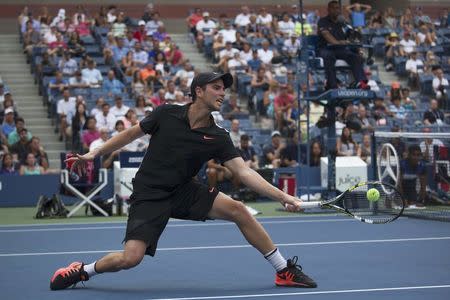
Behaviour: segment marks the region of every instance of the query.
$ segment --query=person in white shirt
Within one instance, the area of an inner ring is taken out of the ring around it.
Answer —
[[[226,21],[224,25],[224,28],[218,32],[218,33],[222,35],[225,42],[229,42],[234,43],[236,40],[236,31],[232,26],[232,24],[228,21]]]
[[[252,54],[253,52],[249,43],[247,42],[243,44],[243,48],[240,52],[240,57],[247,62],[252,59]]]
[[[228,60],[229,60],[234,57],[234,54],[240,51],[237,49],[232,47],[232,43],[230,42],[226,42],[225,47],[225,49],[221,50],[219,53],[219,61],[220,62],[215,65],[213,65],[213,67],[220,68],[222,71],[227,72],[228,68]]]
[[[198,22],[197,22],[196,26],[197,34],[196,38],[197,42],[197,46],[199,49],[203,49],[204,42],[206,38],[212,39],[216,31],[217,26],[215,22],[209,18],[210,14],[207,12],[203,12],[203,19]]]
[[[195,72],[192,65],[189,61],[185,61],[183,65],[183,69],[178,70],[175,74],[174,78],[172,79],[176,82],[178,80],[187,79],[187,85],[189,85],[190,86],[195,75]]]
[[[103,80],[103,78],[100,71],[99,70],[95,68],[95,62],[91,59],[90,58],[87,62],[88,67],[83,69],[82,72],[82,78],[92,87],[100,87],[101,84]]]
[[[121,118],[122,117],[127,113],[130,108],[127,106],[123,104],[123,100],[121,96],[116,96],[115,99],[115,105],[110,108],[110,112],[116,119],[116,120]]]
[[[376,92],[378,92],[380,89],[377,83],[371,76],[372,74],[370,70],[369,70],[365,72],[368,83],[366,84],[370,86],[370,90]]]
[[[295,32],[295,23],[293,22],[292,21],[287,13],[283,14],[282,20],[278,22],[278,29],[277,33],[282,36],[287,37],[288,37]]]
[[[148,56],[149,56],[147,52],[143,50],[142,49],[141,43],[137,42],[136,42],[134,46],[133,55],[133,60],[137,67],[141,68],[145,66],[147,64],[148,60]]]
[[[97,114],[102,112],[102,107],[105,102],[104,98],[102,97],[100,97],[96,100],[95,105],[96,103],[95,107],[93,107],[89,113],[89,115],[95,117]]]
[[[234,53],[234,54],[233,58],[228,61],[228,69],[230,73],[234,76],[237,74],[235,73],[241,73],[246,71],[243,68],[247,66],[247,61],[240,57],[240,53],[238,52]]]
[[[284,41],[282,49],[284,55],[290,59],[288,60],[290,60],[297,57],[297,54],[300,48],[300,40],[298,39],[298,35],[294,33],[293,33]]]
[[[108,129],[111,133],[114,129],[115,124],[116,120],[115,116],[110,112],[110,106],[107,102],[102,105],[102,111],[96,114],[95,116],[97,129],[104,127],[108,128]]]
[[[263,7],[260,9],[260,13],[257,17],[257,23],[263,25],[264,27],[271,28],[272,26],[273,17],[272,16],[270,13],[268,13],[265,7]]]
[[[433,162],[434,160],[434,146],[441,147],[445,146],[444,145],[444,144],[441,140],[437,139],[427,138],[425,140],[420,143],[420,148],[425,160],[429,162]],[[425,133],[429,133],[431,132],[430,128],[424,128],[423,131]]]
[[[404,56],[408,55],[415,50],[416,45],[417,46],[415,41],[411,39],[410,38],[410,34],[409,32],[405,32],[404,35],[404,37],[399,43],[401,47],[400,48],[400,55]]]
[[[174,81],[173,82],[172,80],[167,83],[167,90],[164,96],[164,97],[171,105],[176,99],[176,94],[177,92],[176,87]]]
[[[57,31],[57,27],[55,26],[51,26],[50,29],[51,30],[47,32],[43,35],[43,39],[44,41],[47,45],[53,42],[56,42],[57,40],[56,35]]]
[[[274,51],[270,50],[269,47],[270,46],[269,41],[265,40],[262,43],[262,49],[258,49],[258,56],[264,64],[271,64],[271,61],[272,59],[275,55]]]
[[[449,88],[449,84],[448,80],[444,77],[443,69],[439,67],[433,71],[434,75],[435,75],[432,82],[432,86],[434,91],[436,95],[436,98],[440,104],[441,109],[443,106],[442,104],[447,101],[447,96],[448,98],[447,92]]]
[[[246,6],[242,6],[241,11],[241,13],[237,15],[234,21],[234,24],[238,27],[243,27],[248,26],[246,25],[250,23],[250,17],[249,8]]]
[[[70,96],[70,90],[66,87],[63,91],[63,98],[57,102],[57,114],[60,121],[59,127],[60,133],[60,138],[59,136],[60,141],[66,140],[67,134],[66,129],[70,127],[72,119],[67,116],[74,116],[76,109],[76,98]]]
[[[405,68],[409,75],[409,83],[414,86],[418,86],[418,81],[419,79],[418,74],[423,72],[423,67],[424,65],[422,60],[417,58],[417,54],[416,51],[412,51],[410,57],[407,61],[405,67]]]
[[[109,138],[109,132],[108,128],[104,127],[103,127],[99,129],[100,134],[100,138],[96,139],[97,140],[92,141],[89,147],[89,151],[92,151],[102,146]]]

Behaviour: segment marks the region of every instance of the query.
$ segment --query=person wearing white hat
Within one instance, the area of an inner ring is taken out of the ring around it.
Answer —
[[[203,12],[203,19],[197,22],[196,27],[197,34],[196,38],[197,42],[197,46],[200,50],[203,49],[204,40],[207,39],[211,39],[214,35],[216,32],[217,25],[215,21],[211,20],[209,12],[204,11],[206,12]]]

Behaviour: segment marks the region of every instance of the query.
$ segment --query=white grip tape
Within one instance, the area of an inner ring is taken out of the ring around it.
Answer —
[[[315,208],[319,208],[321,206],[321,202],[319,201],[315,201],[303,202],[304,201],[300,202],[300,208],[302,209]],[[289,203],[285,203],[285,207],[287,208],[288,204]]]

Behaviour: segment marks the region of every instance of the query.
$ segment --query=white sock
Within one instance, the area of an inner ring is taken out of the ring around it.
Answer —
[[[280,271],[286,267],[287,267],[287,262],[285,258],[283,257],[277,247],[275,249],[268,253],[264,255],[264,256],[272,265],[277,272]]]
[[[84,271],[86,271],[87,272],[89,277],[90,277],[94,276],[98,274],[95,269],[95,267],[96,261],[92,263],[87,265],[84,265]]]

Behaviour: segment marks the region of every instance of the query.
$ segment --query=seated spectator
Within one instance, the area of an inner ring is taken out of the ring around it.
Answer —
[[[419,45],[423,45],[431,47],[436,45],[436,34],[433,30],[429,31],[427,25],[423,24],[419,26],[419,30],[416,36],[416,44]]]
[[[164,98],[166,101],[166,102],[170,104],[175,101],[176,95],[177,90],[176,87],[175,83],[173,81],[169,81],[167,84],[167,89]]]
[[[425,200],[426,194],[426,169],[425,164],[421,158],[421,151],[420,147],[416,145],[413,145],[408,148],[408,155],[406,159],[401,160],[400,165],[400,173],[399,188],[400,192],[404,195],[406,201],[406,205],[411,208],[415,208],[419,206],[423,206]],[[417,180],[419,180],[420,185],[419,191],[417,191]]]
[[[164,76],[170,75],[170,66],[168,65],[163,52],[159,52],[154,59],[154,67],[157,72],[159,70],[163,75]]]
[[[187,85],[189,85],[190,86],[195,75],[195,73],[194,69],[192,65],[189,61],[187,61],[183,63],[183,68],[179,70],[176,72],[174,78],[173,76],[173,81],[178,82],[178,80],[187,79]]]
[[[125,39],[121,37],[117,37],[116,40],[116,45],[112,46],[111,49],[113,56],[114,60],[116,63],[120,63],[121,62],[123,57],[125,57],[130,50],[130,48],[125,46],[124,40]]]
[[[412,38],[411,40],[411,36],[410,32],[406,31],[405,33],[404,31],[404,37],[399,43],[401,47],[400,48],[400,54],[401,56],[405,56],[409,55],[414,51],[415,51],[416,46],[417,46],[415,41]]]
[[[95,118],[93,117],[88,117],[86,121],[85,128],[85,129],[82,134],[83,151],[85,152],[85,153],[89,151],[90,146],[92,142],[100,137],[100,133],[97,129],[97,123]],[[114,127],[115,123],[114,125],[113,123],[113,129]],[[105,103],[105,105],[109,105],[107,104]]]
[[[222,104],[221,109],[220,111],[224,118],[225,119],[229,119],[229,120],[233,119],[234,114],[239,113],[241,110],[239,106],[237,104],[237,99],[238,95],[234,93],[227,98],[226,98]]]
[[[2,132],[1,128],[1,124],[0,127],[0,156],[6,153],[9,153],[8,144],[7,139]]]
[[[72,58],[70,52],[66,51],[64,51],[62,58],[58,64],[58,68],[60,72],[62,72],[63,75],[68,76],[73,76],[78,69],[78,65],[76,61]]]
[[[72,56],[76,57],[80,57],[84,55],[85,51],[84,42],[80,39],[80,35],[76,31],[71,33],[69,39],[67,43],[68,49]]]
[[[392,115],[392,114],[386,107],[384,103],[384,99],[380,97],[377,97],[374,102],[374,105],[372,109],[372,114],[376,122],[376,125],[380,126],[384,126],[387,125],[387,117]]]
[[[290,108],[292,108],[294,100],[294,96],[288,92],[288,88],[287,85],[280,85],[280,88],[279,93],[275,98],[274,102],[275,114],[275,118],[276,126],[277,130],[282,131],[284,127],[285,122],[287,118],[287,115],[286,115]]]
[[[153,93],[157,92],[161,89],[165,89],[168,83],[168,80],[165,79],[162,74],[161,71],[157,70],[156,72],[155,70],[155,75],[153,78],[149,77],[149,81],[151,79],[150,84],[149,82],[149,87],[148,91],[149,93]]]
[[[369,70],[365,72],[367,80],[367,84],[370,88],[370,90],[376,92],[380,91],[380,89],[377,83],[373,78],[372,80],[372,72]]]
[[[251,18],[250,12],[248,6],[242,6],[241,8],[241,12],[235,17],[234,22],[235,26],[238,28],[242,27],[246,27],[250,22],[250,18]]]
[[[223,35],[221,34],[217,34],[214,38],[213,45],[212,43],[212,47],[214,54],[214,59],[215,61],[219,61],[220,59],[220,52],[225,48],[226,44],[223,38]]]
[[[189,96],[190,94],[190,85],[188,85],[188,78],[184,78],[182,79],[181,79],[179,84],[178,86],[178,90],[185,96]]]
[[[236,84],[237,80],[236,75],[240,73],[245,73],[245,70],[247,66],[247,61],[240,57],[240,52],[235,52],[233,58],[229,60],[227,64],[227,68],[234,78],[234,81]]]
[[[445,123],[445,118],[444,113],[440,110],[438,106],[438,102],[435,98],[430,101],[430,108],[424,113],[423,120],[425,125],[437,124],[438,125],[444,125]]]
[[[317,141],[315,141],[311,143],[310,150],[310,160],[309,164],[310,166],[319,167],[321,162],[321,157],[323,156],[321,143]]]
[[[272,58],[276,56],[277,56],[276,50],[272,50],[269,48],[270,44],[268,40],[264,40],[261,44],[262,46],[263,47],[257,50],[258,56],[264,64],[271,64]]]
[[[140,43],[143,41],[145,36],[147,36],[146,26],[146,22],[142,20],[141,19],[138,23],[138,27],[136,31],[133,34],[133,38],[139,42]]]
[[[84,129],[86,121],[88,117],[85,104],[81,103],[80,103],[76,105],[76,112],[72,119],[70,134],[68,134],[72,136],[72,148],[75,150],[81,149],[81,142],[80,144],[81,138],[80,134],[83,129]]]
[[[127,30],[126,24],[124,22],[125,15],[124,12],[120,12],[117,17],[117,18],[113,24],[112,23],[111,31],[114,37],[118,38],[122,38],[126,36],[125,35]]]
[[[435,94],[439,104],[439,108],[444,109],[450,109],[450,105],[448,97],[448,92],[450,89],[448,80],[445,77],[442,68],[439,67],[434,70],[434,77],[432,83],[433,90]]]
[[[110,106],[107,102],[102,105],[102,111],[98,113],[94,116],[97,128],[103,128],[103,127],[107,128],[111,131],[114,129],[115,123],[117,119],[116,118],[112,112],[110,112]]]
[[[1,168],[0,171],[0,175],[19,175],[19,173],[14,163],[13,162],[12,154],[8,153],[5,153],[2,158]]]
[[[48,47],[47,52],[48,52],[50,56],[62,56],[65,50],[68,50],[68,46],[64,40],[64,38],[62,34],[58,32],[56,34],[56,40],[48,44]]]
[[[123,38],[124,47],[129,48],[127,49],[132,49],[134,46],[136,42],[139,42],[133,36],[133,32],[130,30],[128,30],[124,39]]]
[[[57,37],[56,36],[58,32],[57,31],[57,27],[55,26],[50,26],[50,31],[49,31],[43,35],[43,39],[44,43],[48,45],[53,42],[55,42],[57,41]]]
[[[13,107],[9,107],[4,110],[4,117],[2,125],[1,123],[2,134],[7,138],[8,138],[9,134],[13,132],[15,129],[15,122],[14,111]]]
[[[95,105],[88,114],[90,116],[96,117],[94,116],[98,115],[96,114],[102,112],[102,107],[105,102],[104,98],[102,97],[100,97],[96,100]]]
[[[212,159],[207,162],[206,176],[207,175],[208,186],[211,188],[216,187],[219,182],[222,182],[228,180],[233,180],[233,176],[230,170],[221,164],[221,163],[214,159]]]
[[[238,119],[233,119],[231,122],[231,126],[229,134],[235,148],[239,147],[241,136],[246,133],[245,132],[240,130],[239,125],[240,127],[240,123]]]
[[[40,143],[40,138],[33,136],[28,145],[28,153],[32,153],[34,156],[37,165],[38,165],[44,168],[46,171],[49,167],[48,157],[46,152],[44,150]]]
[[[273,18],[271,14],[266,11],[268,10],[264,7],[262,7],[257,17],[257,23],[263,26],[266,30],[270,30],[272,26],[273,22]]]
[[[19,134],[20,140],[15,143],[9,147],[9,152],[16,155],[19,161],[24,161],[28,152],[28,143],[29,143],[27,135],[28,132],[26,128],[21,128],[23,129],[19,130]]]
[[[158,54],[160,53],[164,55],[164,53],[162,49],[160,47],[160,41],[157,39],[152,38],[152,47],[148,52],[148,60],[153,62],[155,61]]]
[[[137,118],[137,116],[134,110],[130,108],[123,117],[120,118],[120,120],[122,120],[124,124],[125,129],[127,129],[135,125],[139,122]]]
[[[284,149],[285,145],[281,143],[281,135],[279,131],[273,131],[271,135],[271,142],[269,145],[265,145],[263,148],[262,163],[263,166],[275,168],[279,168],[281,163],[280,156],[282,149]]]
[[[291,61],[297,58],[298,52],[300,48],[300,41],[298,38],[298,34],[294,33],[284,40],[282,50],[282,55],[286,57]]]
[[[263,101],[263,113],[260,115],[267,117],[271,119],[275,118],[275,99],[278,94],[278,82],[274,80],[272,80],[269,84],[269,89],[264,92]]]
[[[434,161],[434,147],[443,147],[444,143],[439,139],[431,138],[424,138],[426,139],[419,144],[424,160],[433,163]],[[425,133],[429,133],[431,132],[430,128],[424,128],[423,131]]]
[[[357,153],[358,157],[359,157],[365,162],[368,164],[372,163],[371,162],[371,149],[370,136],[369,134],[365,134],[363,137],[362,142],[358,148]]]
[[[57,102],[57,112],[59,123],[60,141],[66,140],[67,136],[66,129],[71,125],[71,121],[72,116],[76,114],[76,98],[71,96],[69,88],[65,88],[63,94],[63,98]]]
[[[152,62],[148,62],[145,66],[145,68],[141,69],[140,74],[140,76],[144,82],[145,82],[149,85],[150,83],[156,75],[156,70],[154,69],[154,65]]]
[[[82,74],[80,70],[77,70],[74,74],[74,76],[70,77],[69,80],[68,85],[69,83],[69,88],[76,89],[80,89],[89,88],[89,86],[88,82],[84,79],[83,80]]]
[[[69,87],[68,86],[69,83],[67,79],[63,78],[63,73],[59,71],[55,73],[55,78],[50,80],[48,87],[49,89],[50,97],[49,102],[53,102],[62,97],[64,90]]]
[[[228,61],[233,58],[235,53],[240,51],[237,49],[232,47],[232,42],[228,41],[225,45],[225,49],[221,50],[219,53],[219,62],[216,64],[212,67],[219,68],[224,72],[227,72],[228,68]]]
[[[152,96],[149,100],[153,107],[155,108],[166,103],[165,95],[166,93],[165,89],[159,89],[156,94]]]
[[[373,131],[375,126],[375,121],[372,117],[368,116],[366,107],[362,105],[360,105],[358,109],[357,120],[360,122],[361,126],[361,131],[364,132]]]
[[[89,36],[91,35],[90,28],[91,24],[88,20],[84,21],[82,20],[81,16],[79,16],[77,22],[77,23],[75,26],[75,31],[80,37]]]
[[[400,50],[400,45],[399,38],[396,32],[391,32],[385,42],[385,65],[386,71],[392,71],[394,68],[394,57],[398,57],[402,55],[401,51]]]
[[[415,110],[417,106],[415,101],[414,100],[410,98],[410,92],[409,88],[404,88],[401,90],[402,104],[408,112],[409,111]]]
[[[259,58],[257,50],[252,50],[252,58],[246,62],[250,68],[250,71],[255,72],[260,69],[263,65],[263,63],[261,59]]]
[[[121,96],[116,96],[115,99],[115,105],[111,107],[110,111],[114,116],[116,119],[116,120],[124,116],[128,112],[130,108],[126,105],[123,104],[123,100]]]
[[[284,13],[281,20],[277,22],[277,35],[278,35],[282,37],[287,38],[292,34],[294,34],[295,30],[295,24],[290,18],[289,14],[285,13]]]
[[[398,19],[396,14],[392,7],[388,7],[385,12],[384,17],[384,23],[385,23],[387,28],[392,29],[397,29],[398,25]]]
[[[336,149],[337,153],[337,156],[355,156],[357,155],[358,147],[357,143],[353,140],[351,132],[349,128],[345,126],[342,130],[342,133],[340,137],[337,141]]]
[[[345,9],[348,13],[350,15],[351,21],[352,26],[356,28],[362,28],[366,27],[366,16],[369,11],[373,8],[369,5],[362,4],[358,3],[353,3],[353,4],[346,6]]]
[[[240,52],[240,57],[247,62],[252,59],[252,50],[250,45],[247,41],[247,43],[244,43],[243,46],[242,50]]]
[[[376,11],[372,16],[369,22],[369,28],[374,29],[378,29],[383,27],[384,19],[383,21],[383,16],[381,12],[382,11]]]
[[[224,24],[224,28],[218,31],[218,34],[220,34],[223,36],[225,43],[229,42],[234,43],[236,40],[236,31],[232,26],[231,22],[227,20]]]
[[[42,41],[41,36],[39,30],[36,30],[33,26],[33,21],[30,20],[26,22],[26,31],[24,32],[23,39],[23,43],[24,53],[26,53],[28,58],[31,59],[33,47],[40,46],[42,45]]]
[[[21,129],[25,127],[25,123],[23,118],[21,117],[17,117],[15,120],[15,129],[9,134],[7,139],[8,145],[12,145],[19,141],[20,137],[18,131],[19,133]],[[32,136],[33,135],[29,132],[27,132],[27,139],[28,141],[31,140]]]
[[[170,42],[170,43],[167,49],[164,49],[164,55],[168,63],[173,67],[177,67],[179,66],[184,62],[184,58],[183,54],[179,48],[174,42]]]
[[[160,44],[164,42],[165,40],[167,44],[167,39],[165,38],[169,38],[170,41],[170,37],[166,31],[165,26],[161,25],[157,28],[156,32],[153,33],[152,37],[160,42]],[[163,49],[165,48],[160,47]]]
[[[90,146],[89,147],[89,151],[92,151],[102,146],[109,138],[109,129],[104,127],[99,129],[100,137],[97,139],[91,142]]]
[[[45,171],[43,167],[39,166],[36,162],[36,160],[33,153],[27,153],[25,162],[20,168],[20,172],[19,170],[20,175],[40,175],[45,174]]]
[[[127,76],[132,76],[135,71],[139,71],[139,68],[134,61],[134,56],[133,51],[128,51],[130,52],[127,52],[126,56],[122,57],[122,59],[120,63],[120,66],[122,70],[125,74]]]
[[[135,71],[133,74],[132,82],[131,83],[131,91],[133,96],[135,97],[144,96],[148,88],[147,84],[141,77],[139,71]]]
[[[114,71],[112,69],[108,71],[107,77],[103,82],[103,91],[109,95],[110,96],[120,94],[124,92],[125,88],[124,84],[120,81],[116,79]]]
[[[136,43],[135,43],[133,51],[133,61],[136,67],[140,68],[145,66],[148,62],[149,56],[147,52],[142,49],[141,44],[142,43],[138,42]]]
[[[0,126],[4,119],[6,109],[10,108],[14,110],[14,118],[15,120],[18,116],[12,95],[10,91],[6,91],[4,95],[3,109],[0,109]]]
[[[159,12],[156,12],[156,11],[151,14],[151,19],[148,21],[147,22],[145,27],[148,36],[152,36],[157,32],[158,28],[162,26],[164,27],[164,23],[160,20],[160,16]]]
[[[146,105],[144,96],[140,95],[142,96],[138,96],[136,99],[134,110],[136,114],[136,116],[139,121],[142,120],[145,116],[145,111]]]
[[[419,81],[419,74],[424,72],[424,64],[422,60],[417,57],[417,53],[418,52],[415,51],[411,52],[410,57],[406,62],[405,68],[408,73],[408,84],[414,87],[418,87]]]
[[[389,108],[390,112],[394,115],[395,118],[403,120],[405,119],[407,115],[405,107],[403,106],[401,102],[401,98],[397,97],[395,97],[392,101],[392,103]]]
[[[237,150],[240,155],[243,159],[246,165],[252,169],[257,170],[259,169],[259,165],[258,158],[255,151],[253,147],[249,145],[250,139],[249,135],[243,134],[240,139],[240,147],[237,148]]]
[[[100,87],[102,83],[103,79],[101,72],[96,68],[95,69],[95,64],[94,60],[90,59],[87,62],[87,68],[82,69],[82,78],[92,87]]]
[[[216,32],[217,25],[216,22],[211,19],[210,18],[210,14],[207,12],[203,12],[203,19],[197,22],[196,27],[197,36],[196,34],[197,46],[201,52],[202,51],[203,51],[205,40],[212,40],[214,35]]]
[[[292,138],[289,138],[286,147],[283,148],[280,153],[280,167],[294,167],[298,166],[301,159],[299,161],[298,155],[298,132],[295,132]]]
[[[186,22],[188,27],[191,34],[195,37],[197,34],[196,26],[199,21],[202,20],[203,17],[200,8],[195,8],[191,14],[186,18]]]

